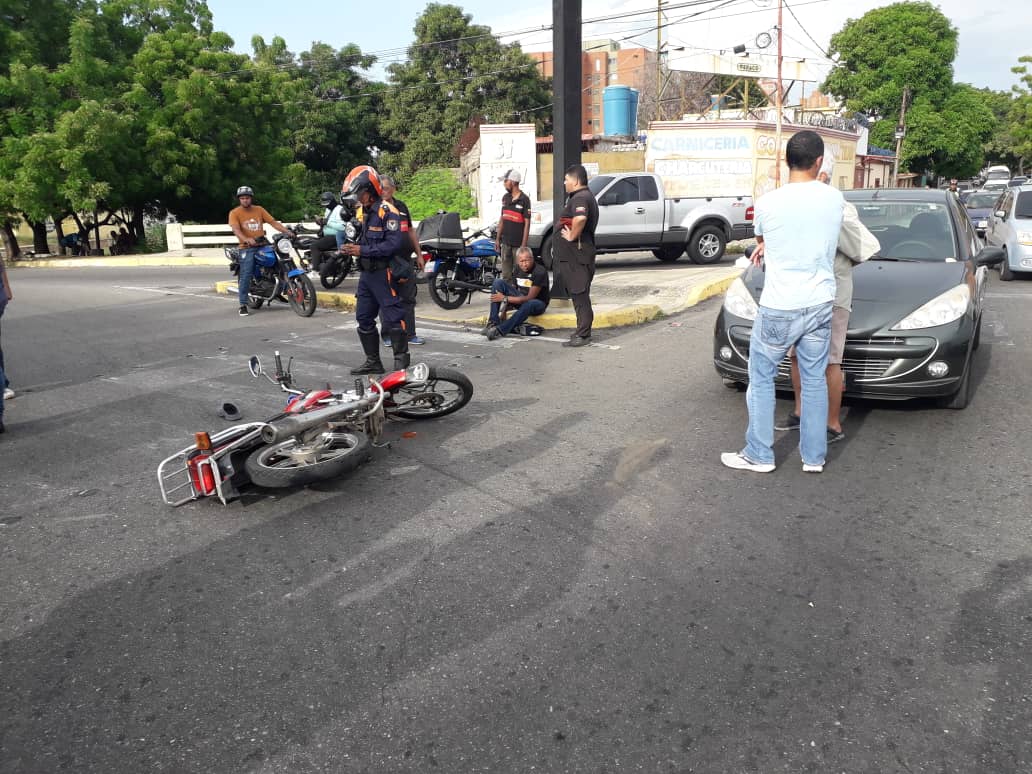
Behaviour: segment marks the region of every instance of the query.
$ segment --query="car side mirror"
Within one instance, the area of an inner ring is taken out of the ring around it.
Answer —
[[[260,359],[257,355],[252,355],[249,360],[248,364],[250,373],[253,377],[258,378],[262,373],[262,367]]]
[[[975,257],[974,261],[977,266],[995,266],[1003,262],[1005,258],[1005,253],[1002,248],[993,246],[984,246]]]

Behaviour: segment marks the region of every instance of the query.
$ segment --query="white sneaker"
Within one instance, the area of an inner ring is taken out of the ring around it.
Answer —
[[[757,463],[750,460],[740,453],[736,452],[721,453],[721,462],[727,467],[740,470],[747,470],[759,473],[768,473],[774,471],[776,467],[774,463]]]
[[[802,469],[804,473],[814,473],[818,474],[823,472],[824,466],[823,464],[818,464],[812,465],[804,463]]]
[[[15,398],[16,394],[14,390],[8,387],[4,389],[3,395],[3,399],[7,400]]]

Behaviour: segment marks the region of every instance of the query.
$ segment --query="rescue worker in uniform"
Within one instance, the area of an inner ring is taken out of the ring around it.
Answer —
[[[371,167],[364,165],[352,169],[345,180],[342,194],[347,198],[354,198],[362,207],[363,230],[359,244],[343,244],[341,251],[355,257],[361,271],[356,296],[356,315],[359,337],[367,360],[360,366],[351,370],[352,374],[381,374],[385,371],[380,356],[380,338],[376,327],[377,316],[381,311],[392,345],[395,369],[407,368],[410,361],[408,337],[404,327],[404,309],[398,289],[400,282],[415,281],[414,275],[395,276],[396,272],[408,266],[407,254],[411,247],[401,216],[397,208],[382,199],[382,185],[378,173]]]
[[[595,271],[596,250],[594,236],[598,220],[598,208],[597,203],[587,184],[587,172],[583,165],[577,164],[569,166],[565,172],[564,184],[568,197],[560,218],[561,228],[560,238],[555,241],[555,256],[559,264],[561,276],[570,294],[574,307],[577,327],[569,341],[563,343],[563,347],[579,347],[590,344],[594,316],[590,298],[590,287]]]

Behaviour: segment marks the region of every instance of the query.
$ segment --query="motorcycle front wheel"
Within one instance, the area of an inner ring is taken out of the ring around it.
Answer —
[[[354,262],[349,258],[343,260],[337,258],[326,260],[320,271],[320,281],[324,288],[328,289],[332,289],[340,285],[350,272]]]
[[[254,484],[264,487],[275,488],[298,486],[338,476],[353,470],[368,459],[369,439],[363,432],[325,432],[311,442],[302,443],[295,438],[271,445],[263,446],[250,455],[245,462],[245,470]]]
[[[429,293],[436,304],[445,309],[458,309],[466,300],[470,292],[465,289],[449,289],[448,285],[449,281],[446,271],[439,271],[432,274],[428,281]],[[460,281],[468,281],[465,271],[460,267],[455,272],[454,279]]]
[[[287,298],[292,308],[299,316],[308,317],[313,315],[317,306],[316,289],[308,276],[300,275],[287,279]]]
[[[473,393],[473,386],[468,377],[454,369],[439,367],[430,367],[428,380],[421,384],[405,385],[392,392],[392,400],[403,405],[385,408],[388,414],[410,419],[424,419],[441,417],[459,410],[471,400]]]

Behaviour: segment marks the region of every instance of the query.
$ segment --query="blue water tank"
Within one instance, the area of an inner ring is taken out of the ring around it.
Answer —
[[[637,112],[639,93],[636,89],[623,85],[610,85],[603,90],[603,133],[608,136],[633,136],[637,134]]]

